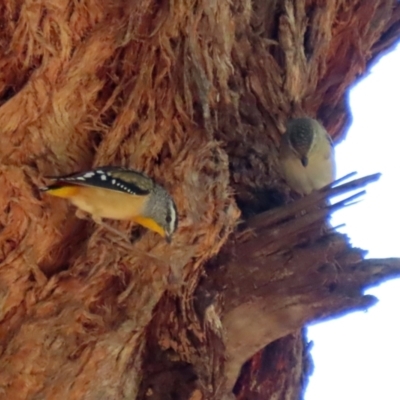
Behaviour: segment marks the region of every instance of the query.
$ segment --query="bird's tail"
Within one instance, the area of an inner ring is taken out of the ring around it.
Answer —
[[[39,189],[40,191],[45,192],[53,196],[64,198],[69,198],[75,195],[76,195],[79,190],[79,187],[75,185],[55,184],[53,185],[41,187]]]

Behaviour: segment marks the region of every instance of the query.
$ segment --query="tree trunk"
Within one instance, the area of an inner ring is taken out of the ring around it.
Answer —
[[[332,209],[324,202],[331,193],[361,187],[378,178],[373,176],[294,201],[280,175],[277,160],[279,138],[288,117],[307,114],[320,119],[334,138],[342,134],[350,118],[345,96],[350,85],[400,37],[400,3],[394,0],[346,1],[286,0],[110,1],[99,0],[57,1],[2,0],[0,7],[0,188],[0,399],[224,399],[300,399],[311,364],[302,328],[306,322],[372,305],[376,299],[362,295],[363,288],[400,274],[400,260],[363,260],[363,251],[351,248],[346,238],[330,229],[327,220]],[[144,171],[168,189],[176,201],[180,223],[171,245],[152,233],[124,222],[108,221],[127,236],[126,241],[101,226],[76,218],[75,209],[63,200],[40,195],[37,187],[43,184],[43,177],[85,169],[95,165],[122,165]]]

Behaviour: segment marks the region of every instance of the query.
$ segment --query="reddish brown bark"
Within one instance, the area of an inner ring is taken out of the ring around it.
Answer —
[[[400,35],[400,4],[393,0],[349,1],[344,0],[250,1],[123,1],[37,2],[3,0],[0,6],[0,305],[0,399],[114,399],[151,398],[208,399],[229,396],[241,364],[254,352],[260,353],[249,363],[235,389],[239,398],[262,398],[279,392],[278,398],[291,399],[303,390],[302,365],[305,351],[299,330],[306,321],[345,309],[369,305],[371,299],[359,297],[361,288],[397,273],[397,261],[362,261],[362,252],[351,249],[343,236],[316,235],[327,214],[300,203],[300,208],[310,211],[301,220],[276,222],[262,232],[263,242],[235,233],[239,220],[260,220],[256,214],[291,201],[277,165],[277,146],[287,117],[304,113],[320,118],[334,138],[342,135],[348,120],[347,89]],[[156,235],[125,223],[109,222],[119,229],[134,236],[130,245],[98,225],[75,218],[75,210],[62,200],[42,197],[37,190],[43,177],[106,164],[128,166],[145,171],[168,189],[176,200],[181,224],[171,246]],[[239,295],[253,274],[265,287],[255,292],[262,318],[273,318],[281,291],[302,301],[288,305],[302,304],[302,312],[269,333],[257,329],[257,340],[245,343],[243,354],[232,343],[242,309],[253,304]],[[275,235],[286,231],[303,232],[308,245],[299,250],[295,239],[290,245],[296,264],[284,257],[288,243]],[[252,262],[244,268],[239,255],[246,248]],[[300,289],[315,284],[317,291],[305,294]],[[284,251],[255,256],[254,250]],[[287,334],[264,351],[260,348]],[[287,279],[275,280],[283,268]],[[336,278],[335,264],[345,269]],[[333,261],[321,263],[327,253]],[[293,212],[281,207],[279,214]]]

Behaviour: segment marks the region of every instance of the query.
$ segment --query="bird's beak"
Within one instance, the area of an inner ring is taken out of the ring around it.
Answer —
[[[304,167],[306,167],[308,164],[308,158],[305,156],[304,155],[301,159],[301,162]]]
[[[166,234],[165,237],[165,239],[167,243],[171,243],[172,239],[172,235],[168,234]]]

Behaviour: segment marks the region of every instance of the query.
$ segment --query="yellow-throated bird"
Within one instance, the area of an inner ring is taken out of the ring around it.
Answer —
[[[51,195],[68,199],[78,208],[91,214],[94,220],[105,218],[133,221],[161,235],[169,242],[177,227],[177,211],[174,201],[168,192],[147,175],[131,169],[107,166],[63,176],[49,177],[55,183],[40,189]]]

